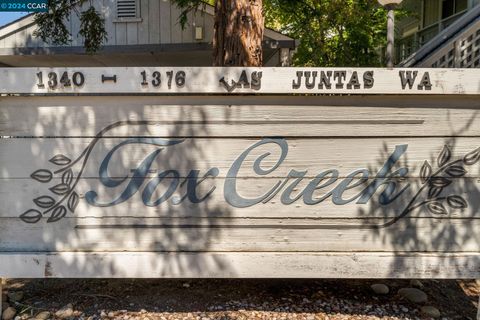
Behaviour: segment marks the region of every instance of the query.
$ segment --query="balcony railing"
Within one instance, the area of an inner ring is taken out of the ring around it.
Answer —
[[[428,26],[418,31],[416,34],[401,40],[397,46],[397,62],[405,60],[409,56],[431,40],[438,34],[451,25],[469,10],[464,10],[453,15]]]
[[[417,33],[409,37],[398,42],[397,55],[401,62],[397,65],[405,67],[441,67],[476,68],[480,67],[480,4],[469,11],[464,11],[457,14],[421,30]]]

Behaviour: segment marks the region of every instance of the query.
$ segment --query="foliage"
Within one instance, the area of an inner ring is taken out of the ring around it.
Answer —
[[[377,0],[300,0],[296,1],[284,0],[265,0],[267,26],[272,27],[300,41],[299,46],[294,56],[293,63],[299,66],[380,66],[382,62],[382,52],[381,48],[385,47],[386,37],[386,11],[378,4]],[[404,9],[397,11],[397,17],[405,14]]]
[[[92,6],[85,11],[81,13],[80,18],[80,29],[79,33],[84,39],[84,45],[87,51],[91,53],[98,51],[103,41],[107,40],[107,34],[105,30],[104,24],[104,20]]]
[[[79,17],[81,23],[80,27],[79,34],[84,37],[84,47],[88,53],[93,53],[99,50],[103,41],[107,38],[107,33],[105,29],[104,21],[99,12],[96,11],[91,2],[89,7],[84,11],[80,12],[80,9],[88,0],[49,0],[49,11],[44,13],[37,13],[35,16],[35,21],[37,28],[34,33],[34,36],[39,37],[44,41],[59,45],[68,44],[71,40],[71,35],[65,24],[70,20],[70,14],[73,13]]]
[[[174,3],[182,10],[180,15],[178,19],[183,29],[187,25],[188,21],[188,14],[191,12],[196,12],[199,7],[207,5],[207,4],[214,5],[215,1],[216,0],[172,0],[173,4]]]

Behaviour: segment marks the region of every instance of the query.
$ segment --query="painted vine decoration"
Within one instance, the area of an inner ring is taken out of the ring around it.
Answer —
[[[58,201],[50,195],[43,195],[32,200],[40,210],[44,210],[42,215],[42,212],[36,209],[31,209],[22,214],[20,217],[24,222],[31,223],[37,223],[42,217],[44,215],[49,214],[48,223],[59,221],[67,215],[67,208],[73,214],[79,202],[79,196],[74,189],[78,180],[77,178],[74,182],[73,170],[71,168],[72,160],[62,154],[57,154],[48,161],[61,168],[52,173],[50,170],[44,169],[39,169],[31,174],[31,178],[42,183],[49,183],[56,174],[61,174],[61,182],[49,188],[50,191],[55,195],[63,197]]]
[[[462,196],[454,194],[446,196],[441,196],[444,189],[452,184],[454,178],[460,178],[465,176],[468,172],[464,166],[471,166],[480,161],[480,147],[466,154],[463,158],[452,160],[452,153],[449,146],[445,145],[437,158],[437,170],[434,172],[432,166],[427,159],[422,166],[420,172],[421,186],[402,213],[398,216],[380,227],[387,227],[394,224],[417,208],[426,207],[427,211],[435,217],[441,217],[449,214],[449,209],[464,209],[468,208],[468,203]],[[419,196],[423,193],[425,189],[428,189],[426,200],[421,201],[417,203]]]
[[[31,224],[39,222],[43,216],[48,216],[47,223],[57,222],[64,218],[69,211],[73,214],[77,207],[80,198],[75,189],[82,175],[92,151],[99,140],[109,131],[120,126],[133,125],[145,125],[156,124],[156,122],[148,121],[119,121],[107,127],[100,131],[84,150],[79,157],[73,160],[62,154],[57,154],[48,161],[60,168],[52,172],[47,169],[39,169],[32,173],[30,177],[35,180],[41,183],[47,183],[51,182],[53,178],[61,178],[60,183],[49,188],[50,192],[55,196],[60,196],[60,198],[56,199],[50,195],[44,195],[33,199],[34,204],[39,208],[28,210],[20,215],[21,220]],[[130,138],[123,142],[120,146],[133,143],[148,144],[160,146],[166,145],[160,139],[150,138]],[[81,162],[81,167],[76,177],[72,169],[76,164]]]

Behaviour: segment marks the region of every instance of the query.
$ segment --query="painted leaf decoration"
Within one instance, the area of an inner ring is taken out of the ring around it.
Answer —
[[[56,222],[62,219],[66,215],[67,211],[65,207],[64,206],[60,206],[56,208],[55,208],[52,213],[50,217],[48,218],[47,223],[51,223]]]
[[[430,180],[431,185],[438,188],[442,188],[446,187],[452,183],[452,180],[449,179],[444,177],[435,177]]]
[[[68,200],[68,201],[67,205],[69,210],[70,210],[73,214],[79,202],[79,198],[78,194],[74,191],[70,196]]]
[[[435,215],[447,215],[448,213],[448,212],[442,203],[438,201],[434,201],[434,202],[429,203],[427,207],[430,212]]]
[[[59,166],[68,165],[71,161],[69,158],[61,154],[58,154],[49,160],[52,164],[59,165]]]
[[[479,161],[480,159],[480,148],[476,148],[478,149],[472,151],[465,155],[464,159],[463,160],[466,165],[472,165]]]
[[[441,167],[447,163],[450,160],[451,156],[451,152],[449,147],[447,146],[449,145],[445,145],[438,157],[437,162],[438,160],[438,166]]]
[[[447,202],[450,207],[457,209],[464,209],[468,207],[468,205],[464,198],[460,196],[456,195],[451,196],[447,197]]]
[[[63,173],[62,178],[62,183],[70,186],[71,183],[73,179],[73,173],[72,169],[69,169]]]
[[[52,207],[55,203],[55,199],[49,196],[42,196],[33,200],[36,205],[41,208],[48,208]]]
[[[422,167],[420,172],[420,176],[423,184],[424,183],[430,178],[432,172],[432,168],[428,161],[425,161]]]
[[[439,196],[443,190],[443,188],[435,187],[431,186],[428,193],[428,198],[431,199]]]
[[[460,177],[464,176],[467,172],[464,168],[463,166],[454,165],[447,168],[446,173],[452,177]]]
[[[38,210],[32,209],[30,209],[22,214],[21,216],[20,214],[20,219],[26,223],[31,223],[29,224],[37,223],[42,218],[42,214]]]
[[[61,195],[66,194],[69,190],[69,186],[66,184],[63,183],[56,185],[53,187],[52,187],[48,189],[54,193],[54,194]]]
[[[52,174],[49,170],[41,169],[40,169],[31,174],[31,178],[33,178],[33,179],[43,183],[48,183],[52,178]]]

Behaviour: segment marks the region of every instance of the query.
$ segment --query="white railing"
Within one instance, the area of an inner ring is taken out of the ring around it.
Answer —
[[[454,21],[449,21],[449,26],[426,43],[420,42],[421,47],[407,58],[402,61],[398,66],[403,67],[422,67],[445,68],[480,68],[480,5]],[[422,31],[427,32],[432,29],[428,28]]]
[[[480,19],[476,23],[443,46],[432,55],[423,61],[417,66],[422,67],[447,68],[480,68]]]

